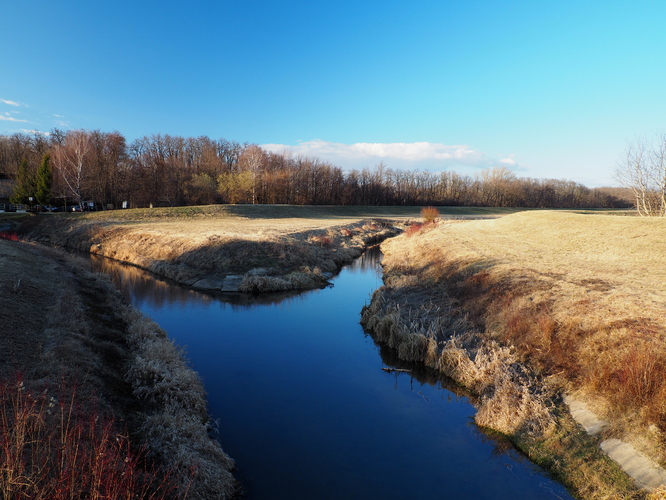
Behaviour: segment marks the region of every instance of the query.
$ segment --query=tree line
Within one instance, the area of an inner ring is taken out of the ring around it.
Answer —
[[[128,144],[124,136],[118,132],[74,130],[67,131],[55,130],[49,135],[19,133],[0,137],[0,171],[14,180],[14,203],[27,203],[30,196],[39,204],[81,204],[85,201],[94,201],[104,208],[137,207],[194,205],[220,203],[236,203],[322,205],[431,205],[560,208],[624,208],[630,206],[623,191],[616,188],[590,188],[568,180],[520,178],[506,168],[492,168],[474,176],[459,175],[455,172],[408,171],[388,168],[382,163],[370,168],[347,171],[317,158],[266,151],[256,145],[206,137],[187,138],[161,134],[142,137]]]

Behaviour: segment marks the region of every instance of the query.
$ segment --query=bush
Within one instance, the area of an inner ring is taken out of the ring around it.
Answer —
[[[143,462],[141,454],[132,453],[127,435],[117,431],[115,421],[95,412],[85,414],[77,402],[76,390],[62,385],[57,397],[52,396],[46,389],[38,393],[31,392],[18,376],[16,382],[0,383],[0,492],[4,499],[104,499],[153,499],[180,498],[177,489],[169,480],[169,474],[140,467]]]
[[[409,237],[416,235],[423,228],[424,224],[416,222],[415,222],[411,224],[410,224],[407,229],[405,233]]]
[[[440,214],[437,208],[430,206],[426,207],[423,207],[420,212],[421,217],[423,218],[426,223],[433,223],[439,218]]]

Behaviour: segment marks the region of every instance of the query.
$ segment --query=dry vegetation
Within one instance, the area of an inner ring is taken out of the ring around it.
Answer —
[[[104,276],[90,274],[68,255],[24,243],[0,240],[0,415],[0,490],[5,498],[231,498],[237,489],[232,474],[233,462],[208,434],[209,426],[204,390],[198,377],[186,364],[181,353],[158,327],[136,313]]]
[[[398,229],[383,219],[367,218],[367,212],[341,207],[307,207],[212,206],[208,207],[186,207],[178,209],[130,210],[81,215],[65,215],[49,214],[31,218],[23,222],[21,230],[23,236],[51,245],[93,253],[138,266],[195,288],[214,290],[255,292],[314,288],[324,286],[329,278],[344,264],[359,256],[367,245],[398,233]],[[383,213],[379,208],[374,213]]]
[[[534,460],[547,466],[582,498],[641,497],[630,482],[595,448],[599,438],[589,438],[576,431],[561,403],[560,394],[571,393],[591,404],[599,415],[611,422],[603,437],[620,437],[662,464],[666,463],[666,318],[663,313],[666,302],[666,220],[557,212],[524,212],[492,220],[441,223],[436,227],[431,225],[384,243],[385,286],[378,291],[363,315],[363,322],[379,340],[395,347],[402,358],[422,362],[444,372],[479,394],[481,402],[475,421],[513,437]]]

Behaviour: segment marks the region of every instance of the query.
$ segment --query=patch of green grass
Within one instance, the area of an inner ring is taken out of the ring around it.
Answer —
[[[354,206],[294,205],[209,205],[181,207],[134,209],[108,211],[85,214],[69,214],[65,216],[84,218],[93,220],[141,221],[154,219],[173,218],[208,217],[232,217],[256,219],[270,219],[293,218],[326,219],[398,218],[420,218],[420,206],[399,207],[395,206]],[[510,208],[469,207],[437,207],[442,217],[493,216],[498,216],[514,213],[522,209]]]

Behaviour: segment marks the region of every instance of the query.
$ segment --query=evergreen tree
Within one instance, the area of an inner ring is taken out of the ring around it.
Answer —
[[[33,195],[35,181],[34,176],[30,174],[27,159],[22,159],[18,169],[12,196],[10,198],[10,203],[21,204],[29,204],[29,197]]]
[[[50,166],[50,153],[45,153],[44,155],[36,176],[36,185],[35,196],[37,204],[42,205],[46,205],[50,204],[52,195],[52,174]]]

